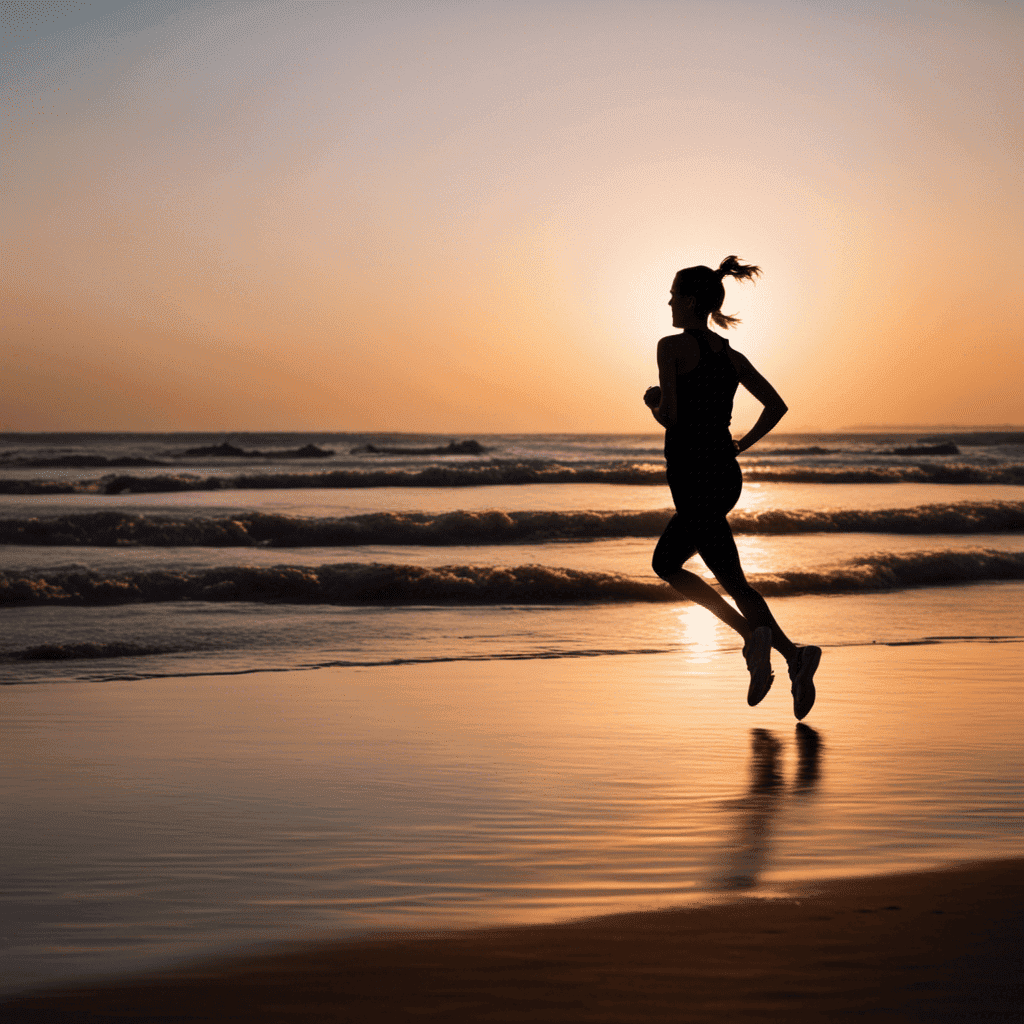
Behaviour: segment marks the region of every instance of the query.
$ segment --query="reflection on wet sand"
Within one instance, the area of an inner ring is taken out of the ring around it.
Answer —
[[[816,730],[802,722],[796,725],[797,769],[791,787],[787,790],[782,776],[780,764],[783,744],[770,729],[759,728],[751,729],[750,782],[748,792],[742,797],[728,804],[729,809],[738,811],[738,820],[726,859],[724,876],[717,880],[716,888],[731,890],[751,889],[757,885],[759,876],[768,866],[772,831],[780,811],[791,800],[805,798],[812,794],[817,784],[820,772],[821,737]]]

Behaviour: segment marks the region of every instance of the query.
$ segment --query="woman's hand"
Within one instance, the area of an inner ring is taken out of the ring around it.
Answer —
[[[657,409],[661,402],[661,390],[660,386],[653,386],[648,388],[644,395],[644,403],[652,410]]]

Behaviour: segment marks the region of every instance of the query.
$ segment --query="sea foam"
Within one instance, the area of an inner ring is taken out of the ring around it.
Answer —
[[[546,541],[659,536],[672,514],[672,509],[637,511],[459,511],[443,513],[377,512],[341,518],[316,518],[254,512],[220,517],[190,515],[176,516],[110,511],[72,514],[51,518],[15,518],[0,520],[0,544],[67,546],[248,547],[344,547],[366,545],[403,546],[443,546],[538,543]],[[934,504],[904,509],[763,510],[732,513],[729,518],[734,533],[778,535],[807,533],[992,534],[1024,531],[1024,502],[994,501]]]
[[[241,602],[356,605],[483,605],[506,604],[558,605],[615,602],[660,602],[681,600],[675,591],[656,579],[536,565],[505,567],[452,565],[436,567],[410,565],[341,563],[318,566],[222,567],[200,570],[157,570],[104,573],[75,567],[36,572],[6,571],[0,574],[0,605],[107,605],[177,601]],[[751,575],[751,583],[766,596],[876,591],[988,581],[1024,579],[1024,553],[978,549],[873,554],[831,567]]]
[[[480,464],[434,465],[422,469],[398,468],[344,469],[298,472],[269,471],[204,476],[192,473],[123,474],[76,481],[0,478],[0,493],[23,495],[48,494],[104,493],[109,495],[221,490],[410,487],[442,488],[534,484],[576,484],[663,485],[666,479],[663,465],[657,462],[621,462],[598,465],[568,465],[551,461],[513,462],[494,460]],[[976,466],[957,462],[867,466],[776,466],[743,460],[745,480],[811,483],[915,483],[1024,485],[1024,463]]]

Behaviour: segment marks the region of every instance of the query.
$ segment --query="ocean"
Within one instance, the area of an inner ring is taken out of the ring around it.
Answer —
[[[77,681],[436,660],[674,650],[687,638],[658,626],[665,616],[643,606],[675,603],[673,593],[650,572],[650,551],[671,513],[658,436],[518,435],[474,438],[481,454],[388,454],[447,449],[453,439],[428,435],[0,435],[0,606],[7,623],[0,641],[0,669],[6,682]],[[800,594],[889,593],[929,585],[992,584],[1024,577],[1024,434],[975,433],[936,437],[899,435],[776,435],[743,458],[745,492],[731,518],[746,570],[767,598]],[[899,623],[867,624],[844,642],[890,640]],[[608,615],[628,628],[589,627]],[[515,630],[493,629],[493,619],[515,621]],[[296,458],[308,444],[322,456]]]
[[[745,492],[730,517],[745,570],[793,640],[823,647],[818,706],[795,733],[781,658],[774,689],[760,709],[749,709],[738,636],[680,599],[650,571],[650,553],[671,513],[659,435],[0,434],[0,651],[9,843],[2,888],[8,989],[124,970],[211,950],[292,938],[569,916],[782,885],[787,878],[864,873],[1021,852],[1023,775],[1020,720],[1024,609],[1024,432],[980,430],[951,433],[773,434],[741,457]]]

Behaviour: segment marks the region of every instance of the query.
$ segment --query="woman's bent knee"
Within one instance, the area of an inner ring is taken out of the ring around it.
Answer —
[[[652,569],[659,577],[667,582],[670,577],[678,573],[682,567],[682,563],[675,559],[661,555],[656,550],[652,561]]]

